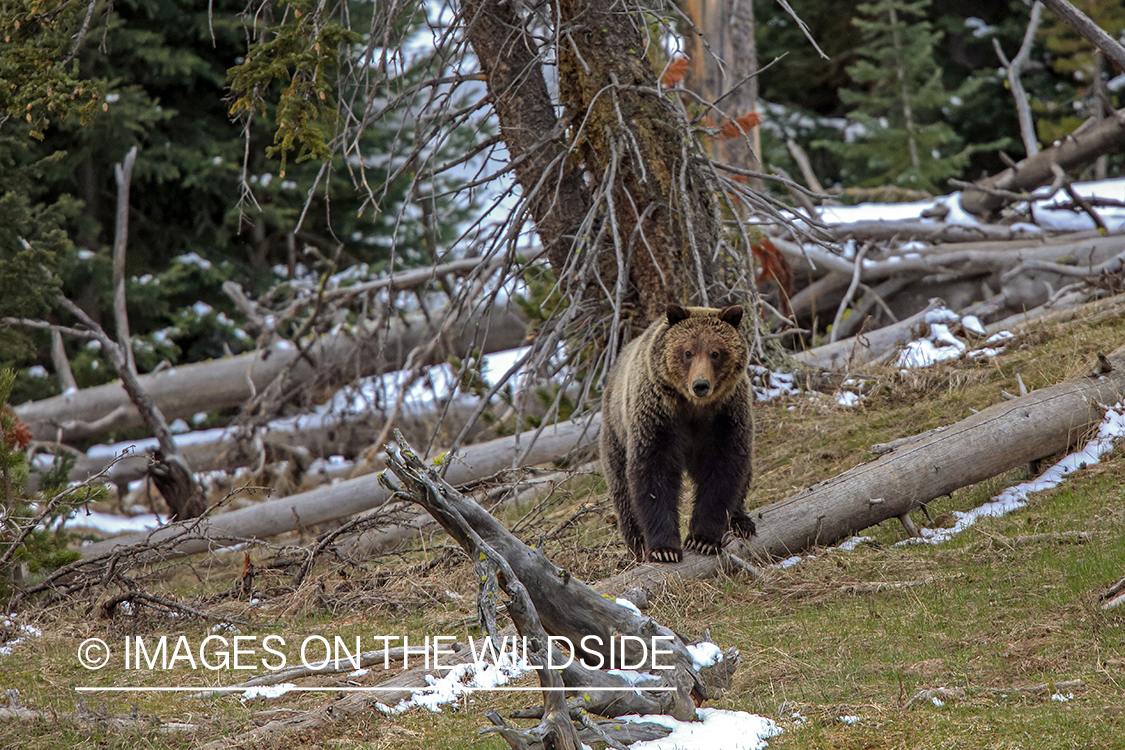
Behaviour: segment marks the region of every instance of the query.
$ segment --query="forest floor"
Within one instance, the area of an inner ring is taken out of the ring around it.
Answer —
[[[944,544],[900,544],[905,533],[897,521],[867,530],[853,549],[816,549],[788,567],[771,565],[759,580],[737,575],[669,585],[651,599],[647,614],[680,633],[698,637],[706,630],[720,647],[740,649],[742,660],[729,691],[709,706],[758,714],[774,720],[783,732],[768,740],[770,748],[1125,748],[1125,607],[1103,610],[1097,597],[1125,574],[1125,446],[1120,445],[1099,463],[1077,472],[1056,489],[1030,496],[1028,505],[1000,518],[986,518]],[[322,676],[299,683],[331,690],[249,698],[239,694],[199,699],[173,693],[77,693],[75,687],[229,685],[252,676],[253,671],[193,669],[182,659],[172,669],[127,669],[119,652],[126,636],[186,638],[195,647],[209,636],[258,636],[256,651],[245,660],[259,670],[264,636],[282,635],[292,664],[296,645],[315,634],[376,649],[373,636],[477,638],[475,580],[466,557],[440,539],[433,545],[357,565],[325,558],[295,592],[292,588],[294,550],[256,548],[154,566],[136,576],[136,585],[159,597],[247,621],[233,628],[189,615],[158,615],[150,608],[118,606],[110,616],[99,606],[109,595],[93,587],[88,595],[27,608],[0,625],[9,652],[0,656],[0,688],[18,689],[21,705],[39,712],[38,718],[0,719],[0,748],[195,747],[336,699],[339,687],[373,685],[396,672]],[[831,394],[783,396],[756,406],[755,478],[750,505],[769,503],[870,458],[867,447],[958,421],[1018,390],[1017,373],[1031,391],[1086,373],[1099,352],[1109,353],[1125,341],[1125,317],[1032,326],[990,359],[952,361],[904,373],[888,367],[867,383],[858,406],[842,407]],[[553,561],[588,582],[608,577],[631,564],[611,524],[600,477],[585,474],[561,486],[549,497],[507,512],[504,519],[527,541],[540,541]],[[375,710],[317,733],[285,737],[276,747],[413,748],[506,747],[498,737],[477,735],[489,707],[504,713],[537,702],[536,694],[478,692],[432,711],[416,708],[391,716]],[[930,503],[931,520],[915,513],[919,526],[950,526],[953,512],[973,509],[1030,474],[1021,468]],[[116,653],[102,670],[85,670],[75,652],[90,637],[103,638]],[[142,717],[127,728],[73,717],[81,698],[92,712]],[[252,592],[236,593],[248,559],[256,566]],[[146,718],[194,725],[168,732]],[[514,684],[534,686],[527,674]]]

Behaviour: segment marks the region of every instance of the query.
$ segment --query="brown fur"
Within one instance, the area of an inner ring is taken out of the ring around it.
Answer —
[[[600,446],[603,469],[624,539],[637,558],[661,562],[681,561],[678,502],[684,469],[695,479],[696,495],[685,545],[702,553],[717,554],[727,529],[746,537],[754,532],[754,524],[743,508],[751,474],[752,420],[752,394],[747,371],[749,347],[738,330],[743,308],[683,308],[673,305],[644,334],[626,347],[610,376],[604,396]]]

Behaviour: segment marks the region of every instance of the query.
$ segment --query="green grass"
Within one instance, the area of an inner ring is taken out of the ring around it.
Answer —
[[[1125,748],[1125,608],[1103,612],[1096,595],[1125,574],[1125,451],[1119,447],[1099,464],[1076,473],[1057,489],[1032,496],[1028,506],[1000,519],[985,519],[944,545],[894,546],[904,535],[897,521],[864,531],[873,540],[852,551],[820,550],[790,569],[771,568],[764,579],[720,578],[669,586],[654,597],[649,614],[683,634],[700,635],[706,627],[719,645],[739,648],[743,659],[728,693],[709,705],[758,713],[776,719],[785,731],[769,744],[780,749],[864,748]],[[1001,390],[1018,393],[1017,372],[1032,390],[1080,375],[1098,351],[1111,352],[1125,337],[1125,321],[1116,317],[1034,330],[990,362],[945,364],[906,376],[890,371],[880,374],[867,400],[853,410],[799,396],[757,406],[756,474],[751,504],[772,502],[868,458],[868,446],[955,422],[999,400]],[[281,633],[295,641],[305,635],[444,634],[464,640],[470,632],[460,620],[475,612],[475,583],[466,562],[441,565],[425,574],[402,577],[403,563],[392,558],[372,562],[361,571],[324,563],[297,594],[275,594],[244,614],[255,622],[242,635]],[[38,613],[44,637],[20,644],[0,662],[4,688],[19,688],[23,704],[42,711],[75,712],[75,685],[207,684],[211,673],[124,672],[117,662],[94,674],[79,667],[74,649],[87,636],[118,643],[125,634],[186,634],[194,644],[210,633],[211,624],[173,618],[99,620],[94,596]],[[149,695],[87,697],[88,705],[127,715],[132,699],[141,714],[200,724],[198,733],[181,734],[45,720],[0,722],[0,748],[183,748],[234,735],[282,712],[312,708],[333,699],[333,694],[290,694],[279,699],[242,702],[237,697],[197,700]],[[507,712],[534,702],[532,695],[478,694],[435,714],[420,709],[389,718],[375,711],[311,737],[290,737],[275,745],[344,748],[504,748],[496,736],[479,737],[487,708]],[[629,564],[603,505],[582,516],[546,549],[554,560],[587,581],[606,577]],[[206,596],[201,606],[243,615],[247,603],[217,599],[241,573],[241,555],[154,570],[144,585],[167,596]],[[547,507],[526,538],[535,539],[602,498],[599,483],[587,477],[568,484],[558,503]],[[1027,477],[1022,467],[930,503],[938,525]],[[1072,700],[1060,702],[1018,688],[1077,681]],[[323,677],[306,685],[377,684],[377,671],[363,678]],[[262,571],[259,587],[285,584],[286,575]],[[940,707],[918,694],[941,687],[948,697]],[[1074,531],[1094,533],[1084,544],[1059,536]],[[523,517],[527,507],[503,512],[509,525]],[[1056,534],[1023,545],[1014,541],[1038,534]],[[845,714],[860,717],[852,726],[838,720]],[[256,564],[269,558],[267,551],[254,551]],[[222,682],[246,678],[225,673]]]

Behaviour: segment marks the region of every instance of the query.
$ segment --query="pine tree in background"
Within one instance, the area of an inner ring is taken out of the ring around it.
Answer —
[[[419,208],[407,191],[419,168],[379,184],[392,169],[386,154],[392,141],[413,138],[413,125],[405,117],[369,125],[351,155],[388,168],[368,170],[375,199],[356,190],[343,157],[323,147],[333,134],[329,91],[301,87],[314,64],[320,85],[336,84],[331,63],[353,54],[358,35],[337,29],[330,62],[321,28],[314,37],[299,21],[315,9],[300,1],[264,4],[253,18],[242,17],[246,4],[235,0],[119,0],[110,6],[97,4],[82,45],[74,41],[88,5],[68,2],[65,13],[47,12],[37,0],[15,0],[0,11],[0,28],[9,43],[0,46],[0,226],[16,229],[16,234],[0,232],[0,281],[27,271],[29,278],[0,295],[0,315],[46,318],[59,289],[111,329],[111,256],[116,210],[114,167],[133,145],[139,149],[131,190],[128,259],[129,315],[138,365],[144,371],[165,360],[175,364],[234,353],[255,345],[232,321],[239,316],[220,288],[229,279],[258,294],[285,279],[353,268],[355,281],[389,268],[431,263],[435,253],[445,251],[477,206],[448,196]],[[54,378],[28,378],[30,364],[50,365],[48,336],[0,330],[0,364],[21,371],[12,395],[13,403],[58,392]],[[80,388],[115,377],[97,349],[68,341],[68,357]],[[255,91],[255,116],[248,125],[232,116],[228,81],[247,82]],[[489,134],[475,125],[441,145],[451,158],[470,150],[469,142]],[[275,137],[280,123],[304,122],[293,149]],[[423,76],[426,61],[421,53],[416,66],[400,71],[402,89]],[[425,15],[421,12],[402,20],[402,35],[425,32]],[[421,180],[423,194],[446,194],[453,185],[449,179]],[[354,27],[365,29],[371,6],[356,2],[350,16]],[[251,34],[246,23],[263,23]],[[387,91],[361,92],[380,98]],[[422,214],[434,220],[423,227]]]
[[[823,141],[817,142],[841,159],[843,181],[866,185],[878,185],[893,182],[899,186],[936,192],[943,189],[943,180],[960,172],[969,154],[961,149],[957,134],[942,119],[942,109],[950,106],[950,95],[943,87],[941,70],[934,59],[934,49],[941,36],[925,18],[930,0],[882,0],[857,6],[860,16],[853,21],[863,34],[864,45],[858,52],[861,59],[848,69],[854,88],[840,90],[840,99],[852,108],[848,116],[863,128],[854,143]]]

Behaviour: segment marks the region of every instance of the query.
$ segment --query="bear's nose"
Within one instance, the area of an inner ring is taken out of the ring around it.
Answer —
[[[700,379],[694,382],[692,387],[695,395],[700,398],[706,397],[710,393],[711,385],[709,381]]]

